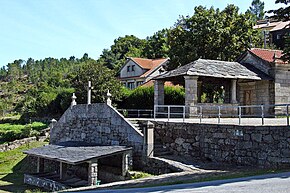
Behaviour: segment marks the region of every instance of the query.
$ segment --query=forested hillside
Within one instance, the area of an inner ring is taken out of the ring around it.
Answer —
[[[235,60],[243,51],[252,46],[258,46],[262,44],[260,33],[252,28],[255,22],[255,15],[249,11],[245,13],[240,13],[238,7],[229,4],[224,10],[215,9],[212,7],[208,9],[201,6],[195,7],[193,16],[180,16],[175,25],[167,29],[163,29],[144,39],[141,39],[133,35],[128,35],[115,39],[111,47],[103,50],[101,56],[96,60],[92,59],[85,53],[81,59],[73,57],[57,59],[49,57],[41,60],[27,59],[20,59],[8,64],[0,69],[0,116],[6,113],[15,112],[20,113],[22,117],[28,119],[31,117],[46,116],[60,114],[69,106],[71,100],[70,98],[73,92],[77,93],[79,103],[85,102],[87,80],[91,80],[94,87],[93,92],[93,102],[100,102],[105,100],[105,95],[108,89],[113,95],[113,101],[122,100],[124,93],[121,85],[115,77],[117,76],[120,68],[124,63],[127,57],[138,57],[153,58],[170,57],[170,62],[169,69],[182,65],[199,58],[214,59],[218,59],[231,61]]]

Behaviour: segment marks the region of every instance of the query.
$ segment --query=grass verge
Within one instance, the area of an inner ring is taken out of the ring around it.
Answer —
[[[26,185],[23,184],[23,177],[24,173],[31,170],[30,165],[26,159],[25,158],[26,156],[22,151],[32,148],[37,147],[43,146],[46,142],[40,142],[36,141],[38,142],[33,142],[29,144],[21,146],[20,147],[10,151],[4,152],[0,152],[0,192],[23,192],[32,190],[33,191],[39,191],[33,187]]]

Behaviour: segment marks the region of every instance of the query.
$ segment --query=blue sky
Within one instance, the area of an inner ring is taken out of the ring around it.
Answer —
[[[26,59],[30,57],[37,59],[42,59],[48,57],[52,57],[57,58],[74,56],[78,58],[82,57],[84,53],[88,53],[90,57],[97,59],[104,48],[109,48],[113,43],[114,39],[126,35],[134,35],[140,38],[145,38],[151,35],[155,32],[164,28],[168,28],[174,25],[180,15],[192,15],[194,7],[198,5],[223,9],[228,4],[234,4],[238,6],[241,12],[245,12],[251,4],[252,0],[198,0],[148,0],[144,1],[138,0],[0,0],[0,67],[17,59]],[[265,4],[265,10],[274,9],[280,7],[280,5],[275,5],[273,0],[264,0]]]

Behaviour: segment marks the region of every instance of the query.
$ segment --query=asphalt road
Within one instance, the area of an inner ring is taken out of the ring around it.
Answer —
[[[91,193],[95,192],[100,193],[146,193],[150,192],[159,193],[166,193],[170,192],[177,193],[186,193],[190,192],[197,193],[290,193],[290,172],[285,172],[287,173],[272,174],[257,176],[225,180],[221,180],[206,182],[195,183],[174,185],[166,186],[153,187],[149,188],[134,188],[130,189],[108,190],[104,190],[98,191],[94,190],[86,191],[81,192]]]

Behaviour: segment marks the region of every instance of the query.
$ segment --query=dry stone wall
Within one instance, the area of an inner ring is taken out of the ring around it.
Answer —
[[[185,123],[153,122],[155,126],[154,129],[154,140],[159,141],[177,155],[203,158],[209,160],[216,162],[224,162],[241,165],[258,166],[258,167],[267,168],[290,167],[290,128],[285,126],[246,126],[224,125],[197,124]]]

